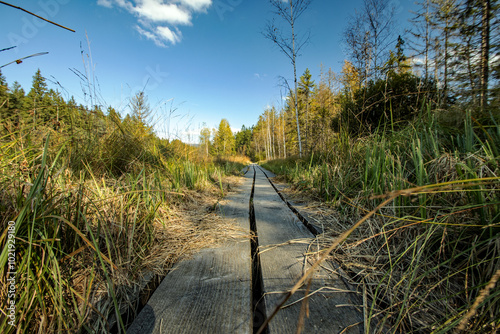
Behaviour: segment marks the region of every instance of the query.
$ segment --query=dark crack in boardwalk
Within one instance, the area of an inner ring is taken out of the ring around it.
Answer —
[[[244,229],[254,234],[251,240],[233,240],[218,248],[203,250],[191,259],[179,262],[163,281],[129,329],[129,333],[255,333],[280,301],[285,293],[289,291],[310,265],[307,255],[309,243],[314,236],[314,227],[308,226],[302,217],[296,214],[279,195],[268,178],[272,174],[253,164],[245,174],[245,179],[240,192],[228,197],[228,203],[221,208],[221,213],[229,219],[233,219]],[[305,319],[303,333],[363,333],[363,315],[356,307],[357,301],[340,278],[331,271],[320,269],[315,273],[309,288],[311,294],[308,299],[308,315]],[[271,322],[264,333],[296,333],[306,287],[292,297]]]

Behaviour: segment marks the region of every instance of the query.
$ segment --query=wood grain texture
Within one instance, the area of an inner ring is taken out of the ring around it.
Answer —
[[[157,333],[211,333],[252,333],[251,280],[251,268],[250,241],[241,239],[229,242],[221,247],[203,250],[191,259],[179,262],[165,278],[127,332],[140,334]],[[253,173],[247,173],[240,192],[229,196],[227,204],[221,207],[222,214],[229,219],[235,219],[240,226],[249,232],[249,204]]]
[[[311,233],[297,218],[280,198],[260,169],[256,168],[256,177],[254,199],[255,216],[261,252],[260,256],[265,294],[266,306],[268,315],[273,311],[275,306],[281,301],[285,292],[290,290],[309,266],[305,257],[309,243],[313,237]],[[311,293],[323,287],[331,287],[331,291],[324,288],[309,298],[309,316],[306,320],[303,333],[338,333],[346,329],[345,333],[363,333],[362,314],[353,306],[347,306],[356,304],[351,293],[340,292],[348,289],[338,276],[332,275],[325,270],[320,270],[315,275],[310,288]],[[304,296],[305,286],[303,291],[297,292],[269,324],[269,333],[296,333],[302,302],[286,307]],[[357,323],[361,325],[349,327]]]
[[[221,247],[201,251],[191,259],[179,262],[163,281],[129,329],[127,333],[252,333],[266,318],[260,314],[253,314],[252,299],[252,261],[249,240],[230,241]],[[297,218],[282,200],[259,168],[255,166],[256,176],[254,188],[253,209],[257,228],[264,295],[268,316],[273,311],[275,306],[309,267],[306,256],[313,235]],[[309,316],[305,321],[304,333],[363,333],[362,314],[354,305],[359,304],[340,278],[328,271],[322,269],[316,272],[310,288]],[[246,230],[250,229],[249,206],[254,172],[253,166],[245,175],[245,181],[239,193],[229,196],[227,204],[221,207],[223,215],[229,219],[233,219]],[[271,322],[269,326],[269,333],[296,333],[302,302],[293,303],[304,296],[304,289],[295,294]]]

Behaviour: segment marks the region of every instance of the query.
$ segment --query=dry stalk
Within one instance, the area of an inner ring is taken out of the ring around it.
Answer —
[[[467,324],[472,317],[476,315],[478,309],[480,304],[489,296],[491,290],[493,289],[500,278],[500,269],[498,269],[484,289],[481,290],[479,294],[471,308],[467,313],[462,319],[459,324],[456,330],[456,333],[460,333],[466,330]]]

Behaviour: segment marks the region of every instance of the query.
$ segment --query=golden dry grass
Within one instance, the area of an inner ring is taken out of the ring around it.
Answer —
[[[243,231],[233,222],[222,217],[216,209],[223,196],[238,188],[240,178],[230,174],[233,167],[201,166],[193,174],[193,164],[179,165],[176,171],[195,177],[189,187],[178,183],[177,190],[171,190],[173,177],[164,176],[168,171],[143,172],[136,176],[125,174],[119,178],[93,174],[90,168],[77,174],[67,167],[55,171],[47,167],[38,154],[30,165],[24,166],[17,156],[2,166],[0,205],[6,209],[0,215],[2,226],[12,219],[19,222],[16,232],[18,262],[24,261],[41,270],[34,272],[20,272],[17,278],[19,291],[26,291],[27,295],[19,303],[17,317],[22,332],[37,330],[49,333],[65,330],[74,331],[106,332],[119,321],[117,315],[135,308],[139,305],[140,291],[151,277],[163,277],[175,262],[188,257],[203,248],[217,246],[231,238],[248,238],[248,231]],[[1,309],[5,309],[7,282],[0,280]],[[11,332],[16,329],[3,321],[2,331]],[[0,237],[0,244],[5,244],[6,228]]]
[[[500,253],[500,248],[487,243],[474,249],[469,254],[462,243],[453,244],[458,233],[467,226],[479,225],[478,219],[467,209],[442,216],[446,219],[439,223],[439,219],[428,220],[395,217],[393,208],[390,204],[380,210],[361,225],[326,258],[337,264],[337,273],[346,279],[364,299],[365,327],[375,332],[399,329],[409,333],[438,332],[452,330],[459,332],[469,332],[476,324],[476,318],[488,315],[478,315],[479,309],[487,309],[490,304],[494,305],[498,290],[494,290],[500,273],[494,266]],[[341,238],[343,233],[359,222],[368,211],[362,208],[362,198],[348,201],[357,210],[350,210],[349,214],[341,213],[336,206],[317,200],[308,193],[280,183],[281,191],[310,222],[322,228],[324,232],[311,241],[311,256],[314,261]],[[487,284],[474,299],[467,300],[465,292],[475,284],[474,275],[491,276]],[[482,329],[485,333],[498,331],[498,325],[494,321]],[[468,258],[455,254],[456,259],[449,253],[451,245],[456,246],[455,253],[464,252]],[[468,261],[470,265],[462,266],[459,261]],[[464,304],[469,305],[468,312],[464,313]],[[493,191],[498,185],[496,180],[492,185]],[[457,230],[452,224],[461,223]],[[483,268],[476,263],[487,264]],[[489,272],[478,273],[486,268]],[[493,312],[489,319],[495,319]],[[476,238],[479,246],[480,239]]]

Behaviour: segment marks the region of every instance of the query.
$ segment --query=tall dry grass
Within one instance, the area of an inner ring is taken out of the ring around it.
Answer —
[[[264,165],[294,184],[296,192],[308,193],[328,206],[320,219],[326,229],[325,235],[321,236],[325,249],[389,196],[395,198],[356,228],[351,235],[330,254],[349,275],[351,282],[369,298],[366,331],[381,332],[388,329],[392,332],[409,333],[433,333],[456,332],[492,333],[500,329],[500,290],[497,285],[500,262],[500,154],[500,127],[493,117],[483,123],[476,120],[468,113],[464,117],[460,128],[446,129],[428,109],[426,115],[400,132],[386,134],[382,133],[355,140],[341,135],[333,139],[328,152],[321,152],[303,160],[273,161]]]
[[[109,332],[113,326],[121,333],[125,332],[126,322],[122,313],[131,307],[136,309],[139,302],[139,290],[145,284],[144,276],[165,275],[172,264],[180,258],[229,237],[235,230],[210,210],[229,188],[224,178],[242,169],[242,165],[231,162],[199,162],[180,159],[167,150],[168,146],[161,146],[156,138],[139,138],[129,129],[124,129],[103,116],[89,114],[83,127],[69,126],[56,131],[44,124],[26,127],[7,127],[0,140],[0,278],[0,333],[65,332]],[[8,277],[15,277],[15,310],[12,314],[15,326],[10,325],[7,294],[9,286]],[[15,226],[15,267],[9,268],[9,222]]]

